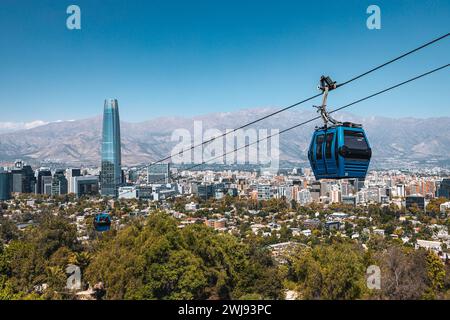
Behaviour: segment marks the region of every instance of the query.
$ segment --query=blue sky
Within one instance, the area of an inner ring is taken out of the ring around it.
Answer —
[[[328,74],[340,82],[443,34],[450,30],[450,2],[446,0],[371,1],[357,0],[320,2],[316,1],[212,0],[207,1],[97,0],[51,0],[2,0],[0,6],[0,122],[42,120],[47,121],[81,119],[101,114],[104,99],[110,97],[119,99],[122,120],[139,121],[159,116],[187,116],[262,107],[283,107],[316,93],[317,81],[322,74]],[[439,73],[349,109],[351,113],[395,117],[421,117],[450,116],[449,68]],[[339,106],[395,83],[449,62],[450,42],[449,38],[340,90],[330,95],[329,106]],[[66,7],[71,4],[80,5],[82,15],[82,30],[66,29]],[[382,30],[366,29],[366,9],[372,3],[381,7]],[[312,108],[310,103],[298,108]]]

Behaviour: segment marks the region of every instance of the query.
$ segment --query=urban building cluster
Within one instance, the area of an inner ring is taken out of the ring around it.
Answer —
[[[450,178],[442,177],[437,175],[425,176],[397,171],[373,171],[368,174],[366,179],[362,181],[357,179],[325,180],[316,181],[309,168],[301,169],[296,168],[289,170],[281,170],[275,174],[269,172],[241,171],[198,171],[194,172],[182,171],[178,176],[178,190],[183,190],[186,195],[193,194],[202,199],[207,199],[213,197],[218,200],[226,195],[233,196],[239,196],[254,200],[285,199],[288,203],[293,201],[301,205],[307,205],[311,203],[331,204],[338,203],[352,205],[383,204],[394,204],[400,208],[404,207],[408,209],[415,206],[420,210],[424,211],[429,201],[435,198],[449,198],[450,188]],[[449,203],[445,203],[441,205],[444,212],[447,208]]]
[[[395,204],[400,208],[404,207],[408,209],[414,206],[424,211],[428,202],[435,198],[450,198],[450,178],[432,175],[426,176],[392,170],[388,171],[371,171],[365,180],[352,179],[316,181],[309,168],[300,169],[280,170],[277,174],[261,171],[235,171],[229,170],[183,171],[176,168],[172,169],[170,164],[161,163],[137,168],[120,168],[121,181],[113,189],[114,197],[121,199],[162,200],[175,195],[195,195],[204,200],[211,198],[220,199],[227,195],[234,197],[240,196],[255,200],[284,199],[289,202],[293,201],[301,205],[316,203],[328,204],[339,203],[352,205],[365,204]],[[110,196],[110,189],[103,193],[101,168],[78,168],[52,169],[45,167],[35,169],[19,160],[9,167],[0,167],[0,200],[8,200],[15,193],[59,196],[74,193],[77,197],[90,196]],[[450,207],[450,203],[443,203],[442,208],[443,212]]]
[[[42,167],[35,170],[29,165],[27,165],[22,161],[16,161],[12,167],[0,167],[0,200],[7,200],[11,198],[13,194],[38,194],[52,196],[59,196],[74,193],[77,197],[86,196],[93,196],[98,195],[99,189],[99,177],[97,169],[83,169],[78,168],[56,169],[53,170],[48,167]]]
[[[175,167],[168,163],[154,163],[146,166],[128,167],[122,166],[121,153],[119,113],[117,99],[105,100],[104,110],[101,161],[99,168],[53,168],[47,167],[33,168],[21,160],[4,167],[0,167],[0,201],[6,202],[2,214],[15,221],[20,229],[33,223],[33,215],[53,205],[58,196],[71,195],[70,199],[60,203],[54,210],[63,210],[78,206],[79,212],[71,213],[69,218],[76,224],[80,241],[89,241],[90,237],[85,218],[95,215],[101,210],[113,210],[116,203],[120,203],[121,214],[112,216],[113,224],[120,228],[130,216],[147,216],[151,209],[163,210],[179,220],[179,227],[194,223],[202,223],[221,232],[227,232],[242,236],[249,232],[274,239],[270,245],[276,255],[282,257],[282,253],[293,246],[292,238],[322,237],[334,232],[363,243],[372,236],[388,237],[400,240],[404,243],[437,251],[445,260],[449,257],[446,250],[450,245],[447,225],[437,220],[422,220],[418,215],[426,216],[428,204],[439,198],[447,199],[439,202],[439,214],[447,218],[450,211],[450,179],[448,173],[442,174],[442,170],[420,171],[400,171],[396,170],[372,171],[364,179],[316,180],[310,168],[292,167],[275,172],[256,169],[223,170],[219,165],[210,170],[186,170],[181,166]],[[394,207],[402,213],[393,224],[375,220],[368,214],[371,204],[379,208]],[[262,204],[273,201],[283,204],[283,210],[266,210]],[[217,208],[217,203],[232,198],[226,210]],[[338,204],[352,209],[342,212],[329,209]],[[235,205],[239,201],[245,201],[245,211]],[[37,199],[33,194],[49,196]],[[321,210],[311,212],[316,204]],[[108,207],[101,207],[100,203],[108,203]],[[181,207],[175,203],[179,200],[183,203]],[[304,213],[298,208],[306,208]]]
[[[225,170],[221,171],[178,171],[167,164],[157,164],[141,168],[124,168],[122,175],[125,181],[118,189],[118,198],[104,197],[100,194],[99,169],[61,169],[51,170],[44,168],[34,170],[21,162],[17,162],[14,166],[1,172],[1,193],[8,189],[9,196],[1,198],[9,210],[3,210],[3,216],[15,221],[20,230],[34,224],[34,215],[50,207],[57,211],[77,207],[79,212],[72,213],[67,218],[76,225],[80,241],[88,241],[93,237],[89,232],[88,219],[103,210],[118,212],[112,218],[114,228],[122,228],[130,218],[146,216],[154,210],[163,211],[177,219],[181,228],[189,224],[201,223],[218,231],[245,237],[248,232],[270,239],[270,248],[282,264],[283,252],[300,244],[299,239],[326,238],[326,234],[337,234],[364,244],[372,237],[395,239],[417,248],[421,247],[436,251],[444,261],[448,261],[449,256],[450,238],[445,220],[450,212],[450,179],[437,176],[422,176],[394,171],[370,172],[365,181],[347,180],[315,180],[309,169],[293,169],[275,174],[267,172]],[[370,206],[377,208],[393,207],[403,213],[387,224],[373,218],[370,212]],[[438,217],[426,220],[428,204],[439,197],[447,199],[440,201]],[[278,211],[266,207],[272,202],[285,204]],[[59,196],[71,193],[70,200],[59,200],[51,195]],[[217,204],[224,203],[228,198],[230,205],[225,209],[219,208]],[[35,198],[32,193],[44,194],[50,197]],[[244,211],[237,206],[238,202],[245,203]],[[289,238],[283,238],[283,232],[289,234]],[[55,201],[62,201],[56,206]]]

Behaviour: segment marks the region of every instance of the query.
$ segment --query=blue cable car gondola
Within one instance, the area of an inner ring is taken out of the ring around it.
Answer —
[[[311,141],[308,156],[312,169],[317,180],[322,179],[347,179],[354,178],[365,179],[369,166],[372,153],[368,140],[362,125],[346,122],[342,123],[337,121],[330,116],[326,109],[326,103],[328,91],[337,88],[336,83],[331,81],[330,77],[321,77],[321,88],[324,93],[322,106],[317,107],[325,123],[324,127],[316,128]]]
[[[107,231],[110,230],[111,222],[111,218],[109,214],[107,213],[101,213],[94,216],[94,227],[96,231],[101,232]]]

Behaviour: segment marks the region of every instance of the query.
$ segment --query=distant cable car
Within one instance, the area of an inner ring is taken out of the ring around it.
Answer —
[[[322,106],[317,107],[326,125],[316,128],[309,147],[308,156],[311,167],[317,180],[322,179],[335,179],[354,178],[365,179],[371,159],[372,153],[368,140],[362,125],[348,122],[341,123],[332,118],[326,109],[326,104],[328,92],[338,87],[329,77],[322,76],[320,89],[324,92]]]
[[[111,218],[109,214],[107,213],[101,213],[94,216],[94,227],[96,231],[102,232],[110,230],[111,222]]]

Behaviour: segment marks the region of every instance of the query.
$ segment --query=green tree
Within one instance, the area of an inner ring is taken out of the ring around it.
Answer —
[[[444,289],[444,283],[446,276],[445,266],[437,255],[434,252],[430,251],[426,253],[426,266],[427,274],[429,282],[429,286],[426,291],[424,297],[427,299],[435,299],[438,294]]]
[[[77,241],[76,227],[68,222],[67,219],[61,216],[55,216],[48,214],[41,216],[38,222],[38,226],[34,228],[26,234],[25,241],[36,244],[36,246],[42,253],[45,258],[49,258],[55,251],[64,246],[72,250],[80,249],[79,243]]]
[[[358,248],[350,244],[334,244],[332,245],[320,245],[312,249],[302,249],[293,257],[292,270],[293,279],[297,282],[302,295],[307,299],[358,299],[362,297],[365,291],[365,269],[363,252]]]
[[[91,261],[86,270],[85,275],[90,284],[103,282],[106,288],[106,299],[222,299],[239,298],[244,295],[255,293],[268,298],[279,298],[282,288],[277,269],[267,252],[260,252],[250,245],[239,242],[237,238],[231,235],[219,233],[203,225],[191,225],[179,230],[174,219],[162,214],[154,213],[146,220],[145,225],[132,225],[118,232],[116,236],[99,240],[96,244],[96,249],[91,256]],[[244,279],[252,279],[246,283]]]
[[[15,224],[10,220],[1,218],[0,221],[0,241],[6,242],[7,243],[10,241],[14,239],[18,239],[19,237],[19,231]]]

